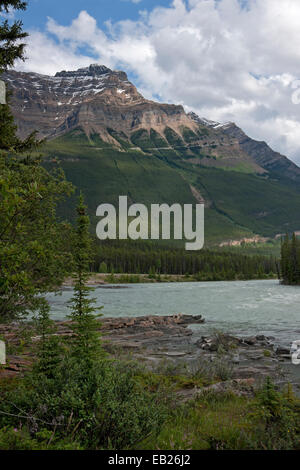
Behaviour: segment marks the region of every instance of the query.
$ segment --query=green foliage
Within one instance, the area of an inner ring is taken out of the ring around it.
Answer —
[[[95,216],[96,209],[101,202],[117,204],[119,194],[127,194],[130,200],[142,202],[148,206],[152,203],[174,203],[187,204],[196,202],[190,188],[191,183],[208,202],[205,212],[205,246],[225,240],[237,240],[245,237],[250,238],[258,233],[267,236],[273,236],[286,230],[287,224],[290,230],[297,230],[300,223],[297,208],[300,202],[299,190],[295,184],[286,181],[235,171],[204,167],[200,164],[191,164],[185,158],[189,156],[196,158],[201,149],[193,150],[190,143],[186,146],[177,133],[174,137],[172,131],[166,131],[171,143],[160,136],[153,130],[147,131],[142,129],[133,134],[134,145],[142,146],[143,152],[130,147],[117,148],[102,141],[97,144],[87,137],[82,129],[77,129],[47,143],[44,148],[47,168],[56,165],[53,161],[54,157],[59,159],[68,179],[83,191],[90,212],[92,233],[95,233],[95,226],[98,221]],[[72,218],[71,207],[75,201],[70,199],[62,208],[63,215]]]
[[[0,318],[2,322],[24,315],[38,307],[39,301],[38,296],[56,288],[60,285],[68,271],[69,267],[70,254],[67,241],[70,230],[69,225],[57,221],[55,209],[58,202],[71,191],[71,185],[65,181],[63,173],[58,169],[49,173],[40,165],[40,160],[29,157],[25,158],[4,155],[0,153]]]
[[[99,270],[100,273],[107,273],[108,270],[107,265],[104,261],[100,263]]]
[[[148,131],[144,129],[141,129],[131,134],[131,142],[135,145],[139,147],[144,151],[146,152],[153,147]]]
[[[138,448],[142,449],[179,450],[278,450],[299,449],[300,414],[299,401],[293,395],[291,390],[283,393],[276,392],[270,382],[259,391],[257,399],[236,396],[231,392],[218,392],[210,391],[202,392],[198,399],[185,405],[177,406],[157,437],[151,437],[142,442]]]
[[[53,431],[43,429],[35,434],[33,438],[27,426],[21,426],[20,428],[6,427],[0,429],[0,449],[3,450],[85,450],[73,440],[68,437],[64,439],[58,438]]]
[[[27,154],[35,150],[42,143],[35,139],[35,132],[22,141],[16,135],[16,128],[8,105],[0,105],[0,321],[5,322],[27,314],[39,308],[39,295],[54,289],[60,285],[67,272],[69,258],[67,241],[69,229],[66,224],[59,223],[56,218],[56,206],[63,197],[71,192],[71,185],[65,181],[62,171],[56,168],[49,174],[41,164],[41,159]],[[22,59],[24,45],[19,41],[28,35],[22,32],[22,23],[18,21],[10,25],[5,21],[0,26],[0,72],[12,65],[16,59]],[[27,4],[18,0],[0,1],[0,13],[12,10],[24,10]]]
[[[75,272],[74,277],[74,294],[70,302],[71,313],[69,316],[72,321],[71,327],[75,336],[73,342],[74,342],[72,352],[77,359],[85,362],[88,368],[91,361],[95,360],[102,352],[97,331],[100,325],[95,316],[95,309],[93,306],[94,300],[90,298],[91,288],[86,285],[89,275],[89,265],[92,260],[91,241],[89,230],[89,218],[87,215],[82,195],[80,195],[79,203],[77,209],[78,218],[77,219],[77,226],[73,244]]]
[[[261,436],[262,445],[267,447],[268,449],[281,450],[293,449],[299,442],[300,423],[299,418],[299,401],[294,396],[289,386],[284,393],[277,392],[270,378],[267,378],[264,385],[257,395],[256,401],[253,403],[254,411],[253,416],[259,420],[263,425]]]
[[[14,62],[18,59],[24,60],[24,50],[25,44],[20,42],[29,35],[22,31],[22,21],[15,21],[10,25],[7,19],[5,21],[0,24],[0,73],[7,69],[9,67],[13,66]],[[7,13],[11,10],[25,10],[27,3],[19,0],[0,0],[0,13]]]
[[[223,214],[234,223],[251,231],[266,236],[274,236],[281,232],[285,233],[287,225],[291,231],[298,229],[300,222],[297,215],[300,202],[300,198],[299,189],[296,184],[291,183],[284,180],[279,181],[271,178],[267,179],[261,176],[253,174],[247,174],[236,171],[226,171],[221,169],[211,168],[201,168],[193,167],[193,170],[186,173],[186,178],[194,180],[194,185],[200,192],[204,198],[206,197],[213,202],[214,208],[219,214]]]
[[[32,133],[23,141],[18,138],[16,134],[17,129],[14,123],[14,120],[8,104],[4,105],[0,105],[0,151],[7,151],[20,153],[32,150],[37,148],[42,143],[36,140],[36,133],[34,132]]]
[[[191,253],[179,248],[173,247],[159,243],[140,241],[108,241],[94,242],[94,260],[90,268],[95,272],[102,272],[100,267],[103,262],[108,266],[113,266],[115,273],[142,274],[147,274],[150,279],[156,279],[156,273],[168,275],[173,274],[190,275],[189,280],[204,281],[210,281],[244,279],[257,279],[272,278],[276,269],[276,262],[275,257],[255,255],[249,256],[237,251],[223,250],[203,250],[195,253]]]
[[[26,377],[26,382],[16,388],[1,395],[0,418],[0,428],[5,435],[7,428],[15,428],[30,436],[33,442],[19,441],[10,443],[11,448],[31,448],[40,434],[47,432],[47,438],[53,434],[53,442],[65,442],[72,443],[75,448],[81,447],[85,449],[119,449],[131,447],[149,435],[158,432],[166,416],[166,409],[164,403],[164,398],[146,390],[135,381],[135,371],[132,366],[106,360],[94,363],[87,371],[83,363],[71,358],[63,360],[54,380],[50,380],[45,377],[32,375]]]
[[[58,337],[56,334],[55,322],[50,319],[49,314],[50,307],[46,301],[42,300],[36,320],[36,332],[40,335],[36,352],[37,360],[34,364],[34,371],[37,376],[43,376],[49,379],[55,379],[61,361],[62,353],[62,348]]]
[[[125,152],[112,146],[94,145],[87,138],[82,130],[78,129],[46,143],[43,148],[45,158],[44,163],[48,170],[58,165],[53,161],[54,157],[58,159],[67,179],[83,192],[87,204],[91,222],[91,232],[95,234],[96,224],[100,220],[95,216],[98,205],[105,201],[117,205],[119,195],[128,195],[129,199],[143,203],[148,207],[153,203],[192,203],[194,199],[188,185],[180,175],[166,163],[158,158],[130,148]],[[77,202],[75,196],[67,201],[61,208],[61,214],[73,221],[73,208]]]
[[[152,437],[142,442],[139,448],[143,449],[176,450],[243,450],[252,448],[249,439],[248,434],[251,429],[251,424],[248,417],[249,405],[245,398],[237,397],[230,393],[220,393],[208,392],[201,395],[201,398],[189,404],[178,406],[171,417],[161,431],[157,438]]]
[[[281,270],[280,275],[281,279],[284,284],[295,285],[300,284],[300,243],[294,232],[290,241],[288,233],[281,243],[281,259],[280,266]]]

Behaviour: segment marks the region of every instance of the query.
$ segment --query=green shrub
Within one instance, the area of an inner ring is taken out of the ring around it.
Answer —
[[[67,440],[86,449],[103,449],[110,448],[115,449],[128,448],[143,439],[148,435],[158,432],[166,416],[166,409],[162,399],[156,394],[145,390],[135,379],[135,369],[129,366],[125,368],[123,364],[106,360],[97,363],[89,371],[85,370],[85,363],[69,359],[62,365],[55,378],[51,379],[33,374],[28,376],[17,389],[7,392],[2,397],[0,409],[0,428],[15,428],[27,431],[31,439],[36,439],[37,433],[46,430],[54,434],[54,440]],[[7,445],[28,448],[28,441],[24,438],[10,441],[10,435],[3,431],[8,441]],[[37,445],[32,440],[32,446]]]
[[[267,378],[265,383],[262,388],[258,393],[254,406],[254,411],[253,416],[260,424],[261,428],[258,432],[258,441],[259,445],[266,449],[273,450],[283,450],[294,449],[299,443],[300,426],[299,415],[300,406],[299,405],[299,400],[295,398],[289,386],[285,394],[277,391],[270,378]]]

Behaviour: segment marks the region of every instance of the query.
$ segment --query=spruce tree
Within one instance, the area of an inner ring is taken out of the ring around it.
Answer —
[[[17,129],[8,104],[0,106],[0,322],[10,321],[28,314],[28,311],[35,311],[39,306],[39,295],[57,288],[68,273],[68,257],[67,234],[70,229],[67,225],[58,222],[56,216],[56,204],[72,191],[72,186],[66,182],[62,171],[58,168],[49,173],[42,165],[40,158],[33,157],[30,152],[36,149],[41,143],[34,132],[23,141],[17,137]],[[28,36],[22,29],[22,22],[18,21],[9,24],[7,19],[0,23],[0,73],[13,66],[15,61],[24,59],[24,44],[22,40]],[[0,0],[0,14],[26,9],[26,3],[18,0]]]
[[[289,265],[289,261],[290,263],[289,256],[289,236],[287,233],[284,238],[285,239],[281,239],[281,260],[280,264],[281,270],[281,276],[282,280],[285,284],[289,282],[289,270],[290,272]]]
[[[74,294],[70,302],[71,313],[69,317],[72,321],[71,327],[74,333],[74,340],[72,346],[72,354],[76,359],[86,362],[88,365],[103,354],[98,331],[101,324],[96,320],[100,315],[95,312],[100,309],[93,306],[95,299],[91,299],[90,294],[94,290],[86,285],[89,277],[89,265],[92,260],[91,239],[89,232],[89,218],[87,214],[87,209],[84,203],[83,197],[81,193],[77,210],[77,224],[73,246],[73,251],[75,270],[73,277],[75,282],[74,289]]]
[[[62,350],[58,336],[56,334],[57,330],[54,321],[51,320],[49,314],[49,304],[42,298],[38,315],[36,319],[36,331],[40,336],[37,349],[37,361],[34,366],[34,371],[38,376],[42,375],[48,379],[55,379],[61,362]]]
[[[25,60],[24,53],[25,44],[21,41],[29,35],[22,29],[23,25],[21,21],[15,21],[11,24],[9,24],[8,20],[4,20],[0,25],[0,73],[7,69],[8,67],[12,67],[17,59]],[[14,10],[25,10],[28,3],[18,0],[0,0],[0,13],[8,13]]]
[[[14,65],[16,60],[25,60],[24,51],[25,43],[21,41],[29,35],[22,29],[23,25],[21,21],[15,21],[10,25],[8,20],[4,20],[0,25],[0,79],[3,72]],[[0,150],[6,150],[18,152],[23,152],[33,148],[40,143],[35,138],[37,133],[33,132],[25,141],[21,141],[16,134],[17,128],[14,123],[14,120],[8,105],[0,105]],[[27,3],[19,0],[0,0],[0,13],[7,13],[14,10],[26,10]]]
[[[291,261],[292,281],[293,285],[298,283],[300,279],[299,264],[299,256],[298,241],[295,233],[293,233],[291,243],[291,247],[290,251]]]

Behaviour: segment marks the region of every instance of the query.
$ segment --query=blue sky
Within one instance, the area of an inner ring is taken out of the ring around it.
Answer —
[[[28,9],[17,16],[23,20],[25,29],[30,33],[26,53],[28,61],[17,64],[17,69],[52,75],[61,70],[75,70],[95,62],[103,64],[113,69],[124,70],[146,98],[183,105],[187,111],[191,110],[203,117],[221,122],[234,121],[253,138],[266,141],[275,149],[300,163],[300,7],[300,0],[84,0],[28,0]]]
[[[155,7],[160,6],[166,7],[172,2],[168,0],[80,0],[28,0],[28,7],[26,12],[19,15],[22,18],[25,28],[29,29],[38,28],[43,28],[46,24],[48,16],[55,18],[61,25],[68,25],[72,19],[78,15],[83,10],[88,11],[93,17],[97,18],[98,24],[103,25],[108,19],[114,22],[126,19],[134,20],[138,19],[140,10],[151,10]]]

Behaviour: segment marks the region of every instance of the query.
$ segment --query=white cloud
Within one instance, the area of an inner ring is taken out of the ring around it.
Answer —
[[[76,69],[96,61],[113,68],[123,69],[136,77],[135,82],[147,98],[159,97],[162,101],[179,103],[210,119],[223,121],[232,120],[242,127],[251,137],[267,141],[273,148],[282,152],[300,163],[300,105],[292,104],[292,84],[300,75],[300,30],[299,26],[300,0],[248,0],[247,8],[242,8],[240,0],[174,0],[167,8],[158,7],[149,12],[143,10],[138,21],[127,20],[115,23],[108,22],[105,30],[98,27],[96,19],[83,10],[68,27],[61,25],[49,17],[46,32],[31,32],[27,54],[30,59],[18,67],[25,70],[52,74],[61,69]]]

